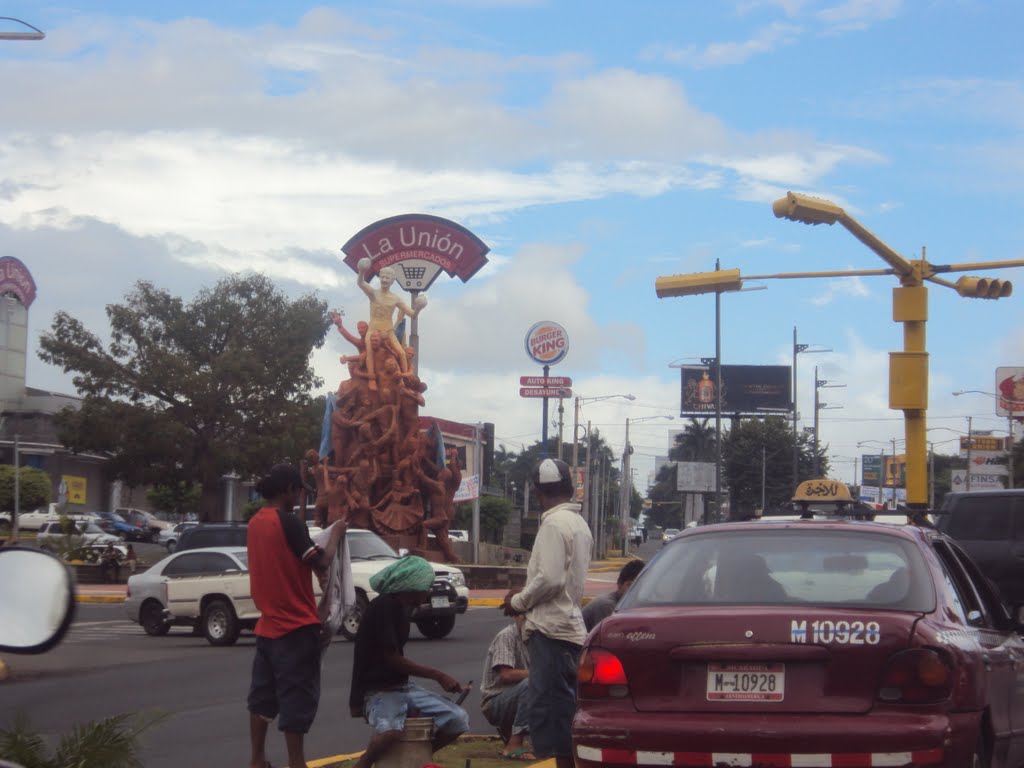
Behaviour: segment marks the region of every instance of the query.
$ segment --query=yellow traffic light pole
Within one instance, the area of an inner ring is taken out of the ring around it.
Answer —
[[[889,408],[904,412],[907,461],[906,478],[908,507],[923,509],[928,507],[926,417],[928,398],[928,355],[926,345],[926,324],[928,317],[928,294],[925,282],[932,282],[955,290],[963,297],[995,299],[1012,295],[1012,283],[1002,280],[961,276],[955,284],[940,278],[936,274],[1024,266],[1024,260],[935,265],[926,261],[924,249],[920,259],[907,260],[832,202],[811,196],[790,192],[772,205],[776,217],[813,225],[838,223],[889,264],[889,269],[784,273],[741,277],[738,269],[660,277],[655,280],[658,298],[740,290],[744,279],[751,280],[896,275],[901,285],[893,290],[893,320],[904,324],[903,352],[890,352],[889,383]]]

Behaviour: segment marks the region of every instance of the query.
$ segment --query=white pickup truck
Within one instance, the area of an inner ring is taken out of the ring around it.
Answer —
[[[260,615],[252,599],[248,571],[229,571],[195,576],[171,577],[164,582],[164,619],[169,624],[195,626],[212,645],[232,645],[242,629],[253,629]],[[411,618],[421,633],[429,639],[439,639],[448,635],[454,627],[456,615],[467,611],[469,593],[464,576],[458,568],[447,564],[432,563],[435,572],[430,601],[416,608]],[[352,571],[357,603],[341,625],[340,633],[350,640],[354,638],[367,605],[376,595],[369,586],[370,578],[399,558],[396,552],[372,531],[351,528],[347,533],[352,565]],[[314,590],[319,598],[320,590],[314,578]]]
[[[51,503],[33,511],[23,511],[18,513],[18,524],[20,530],[40,530],[46,523],[58,520],[60,516],[57,503]],[[93,514],[85,514],[69,512],[65,512],[66,517],[79,522],[95,521],[97,516]],[[11,512],[0,512],[0,530],[9,530],[12,525]]]

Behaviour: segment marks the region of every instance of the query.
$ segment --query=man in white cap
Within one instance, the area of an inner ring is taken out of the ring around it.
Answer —
[[[572,768],[571,724],[575,709],[576,664],[587,633],[582,614],[581,605],[593,542],[589,528],[580,515],[580,505],[573,502],[575,488],[568,465],[559,459],[544,458],[533,470],[531,479],[539,502],[545,509],[528,565],[526,586],[520,592],[507,594],[502,608],[509,615],[525,614],[524,635],[529,656],[529,681],[532,703],[529,728],[534,754],[541,759],[555,757],[558,768]]]

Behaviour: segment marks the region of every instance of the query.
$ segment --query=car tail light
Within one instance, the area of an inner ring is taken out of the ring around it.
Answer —
[[[580,698],[623,698],[629,695],[628,680],[621,662],[614,654],[604,649],[591,647],[585,650],[579,662],[577,673]]]
[[[948,698],[952,691],[954,680],[953,669],[945,657],[936,651],[929,649],[911,649],[896,654],[889,659],[883,671],[878,691],[878,698],[884,702],[918,704],[936,702]]]

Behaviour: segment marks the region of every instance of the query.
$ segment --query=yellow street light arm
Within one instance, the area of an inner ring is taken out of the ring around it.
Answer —
[[[909,261],[904,258],[857,221],[846,213],[844,209],[828,200],[790,191],[786,196],[774,202],[772,208],[776,217],[813,225],[838,223],[890,265],[899,276],[909,276],[913,270]]]
[[[860,270],[838,271],[803,272],[780,273],[763,275],[752,275],[746,276],[742,279],[749,280],[780,279],[817,278],[896,275],[896,271],[892,269],[885,269],[883,270]]]
[[[930,265],[931,270],[936,273],[957,272],[1019,267],[1024,266],[1024,260],[1006,260],[1008,261],[988,262],[981,262],[941,265]]]

